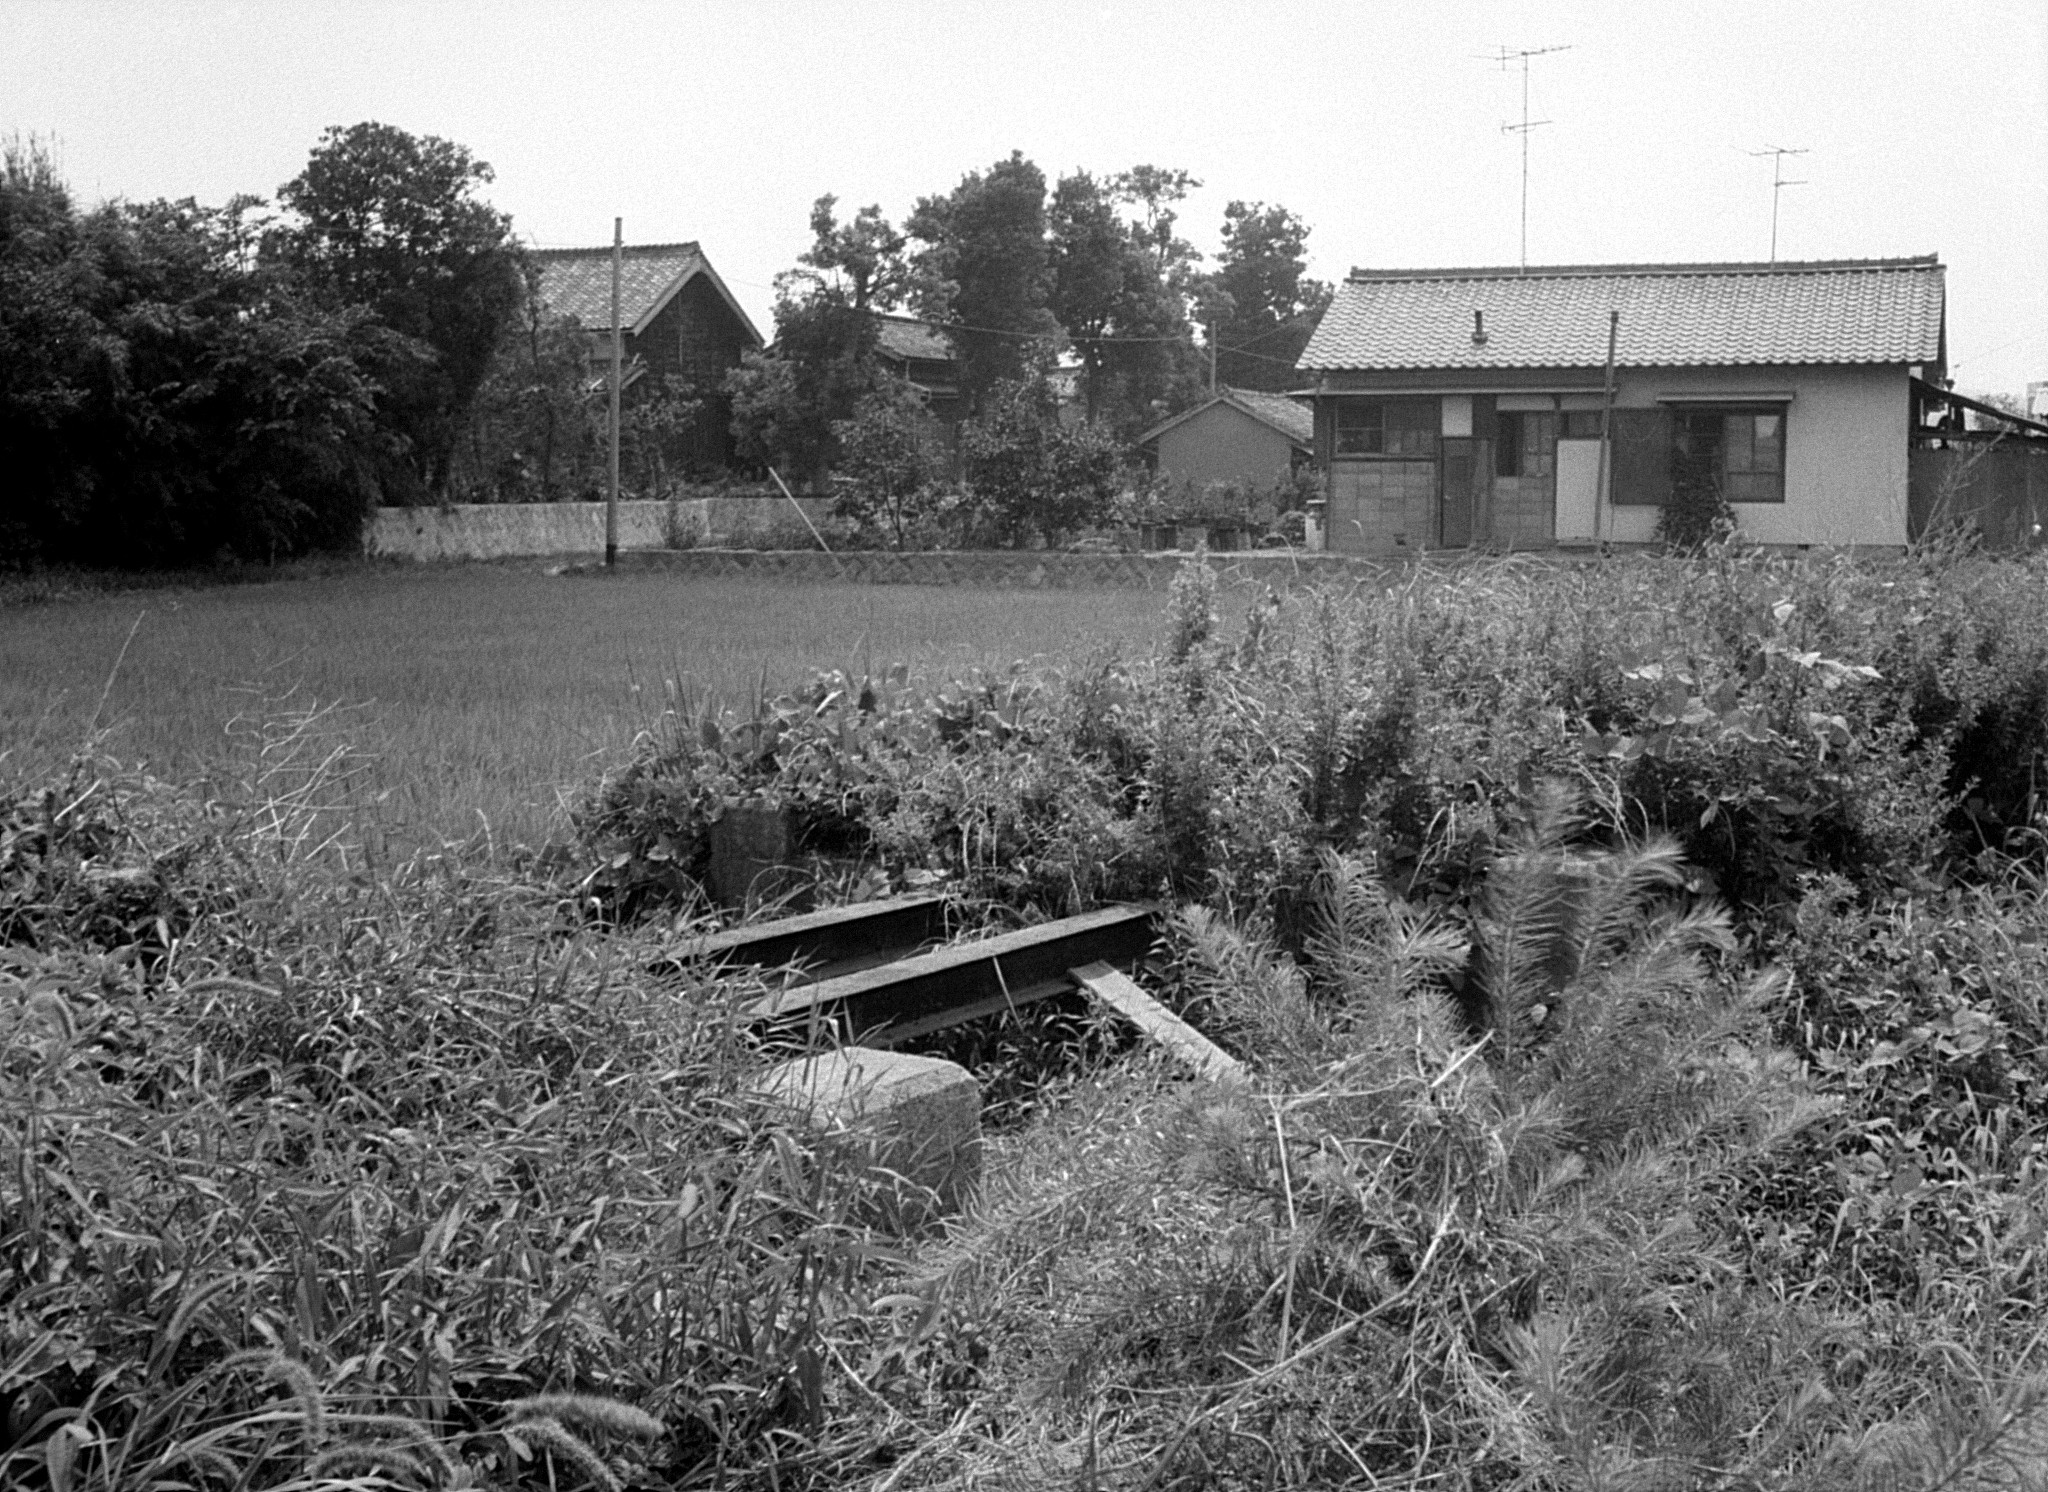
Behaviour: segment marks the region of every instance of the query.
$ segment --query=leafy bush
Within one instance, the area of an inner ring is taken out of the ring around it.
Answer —
[[[727,1013],[749,988],[676,976],[657,983],[561,923],[554,891],[495,880],[451,851],[363,878],[261,810],[298,822],[320,799],[209,804],[108,769],[86,773],[77,805],[58,801],[54,841],[41,794],[17,794],[5,889],[14,941],[0,955],[0,1482],[33,1489],[311,1484],[353,1475],[401,1486],[620,1486],[624,1481],[829,1486],[896,1432],[869,1415],[876,1386],[917,1385],[945,1370],[946,1340],[903,1341],[877,1300],[889,1259],[862,1223],[882,1180],[820,1162],[814,1139],[745,1094],[754,1065]],[[204,830],[182,861],[163,856],[162,829]],[[127,890],[147,870],[157,902],[138,909]],[[847,1378],[844,1359],[891,1365]]]
[[[1117,446],[1093,426],[1067,426],[1060,418],[1057,398],[1042,377],[997,384],[982,414],[962,425],[960,435],[964,474],[983,521],[994,537],[1008,546],[1020,546],[1034,533],[1042,536],[1047,547],[1058,547],[1062,535],[1103,521],[1120,487],[1121,459]]]
[[[931,419],[907,389],[892,388],[865,396],[856,406],[853,418],[832,425],[840,448],[839,494],[833,512],[852,521],[864,535],[885,537],[897,549],[908,547],[913,536],[922,535],[940,509],[940,462],[932,447]]]

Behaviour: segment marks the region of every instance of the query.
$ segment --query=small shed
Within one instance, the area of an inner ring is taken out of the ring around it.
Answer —
[[[1283,481],[1313,456],[1314,418],[1309,407],[1284,394],[1225,387],[1190,409],[1144,432],[1138,443],[1156,473],[1175,482],[1199,486],[1229,481],[1267,489]]]

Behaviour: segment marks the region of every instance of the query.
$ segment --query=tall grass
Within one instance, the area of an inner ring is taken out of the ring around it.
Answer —
[[[170,778],[222,780],[246,757],[246,727],[286,700],[335,710],[365,768],[361,801],[398,846],[477,836],[539,844],[562,827],[560,803],[658,716],[668,679],[698,698],[751,699],[764,684],[779,692],[814,668],[907,665],[936,677],[1109,640],[1142,652],[1158,627],[1159,601],[1142,593],[991,591],[905,587],[769,585],[665,576],[551,577],[532,566],[361,569],[210,589],[179,587],[82,596],[0,609],[0,762],[31,776],[57,769],[82,743],[125,635],[136,635],[104,704],[105,750]]]

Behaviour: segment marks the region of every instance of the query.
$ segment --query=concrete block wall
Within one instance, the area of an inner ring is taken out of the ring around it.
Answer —
[[[740,577],[766,582],[942,585],[1031,589],[1124,588],[1166,591],[1189,554],[1069,553],[1042,551],[911,552],[857,551],[841,553],[694,549],[638,552],[621,556],[622,565],[695,577]],[[1298,582],[1377,576],[1381,568],[1361,557],[1293,551],[1255,551],[1212,556],[1211,563],[1224,583],[1268,584],[1284,589]]]
[[[1549,546],[1554,540],[1555,474],[1517,477],[1497,477],[1493,478],[1490,538],[1492,546],[1517,549]]]
[[[1434,461],[1361,461],[1338,463],[1332,474],[1332,493],[1329,511],[1329,547],[1333,552],[1375,555],[1411,554],[1433,546],[1436,533],[1437,472]]]
[[[365,527],[366,554],[423,561],[601,554],[604,548],[605,504],[570,502],[375,509]],[[785,541],[809,531],[785,498],[708,496],[674,501],[626,500],[619,504],[618,541],[622,549],[661,548],[675,537],[692,544]],[[831,499],[805,498],[798,501],[813,523],[822,524],[829,515]]]
[[[365,550],[370,556],[431,560],[485,559],[524,556],[602,554],[605,540],[605,504],[577,503],[455,505],[446,507],[380,508],[372,512],[365,530]],[[618,540],[621,548],[655,547],[666,543],[669,505],[658,501],[627,501],[619,503]]]

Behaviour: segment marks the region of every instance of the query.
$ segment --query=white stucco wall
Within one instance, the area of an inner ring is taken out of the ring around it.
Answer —
[[[1827,546],[1866,545],[1903,546],[1907,540],[1909,386],[1904,366],[1623,369],[1617,373],[1616,407],[1653,407],[1671,396],[1793,393],[1787,409],[1785,503],[1735,506],[1739,529],[1761,543]],[[1658,508],[1602,504],[1602,536],[1618,542],[1648,542],[1653,538]]]
[[[1292,445],[1284,434],[1228,405],[1217,404],[1202,410],[1158,437],[1158,471],[1175,481],[1189,481],[1198,485],[1210,482],[1243,481],[1266,487],[1288,475]]]

